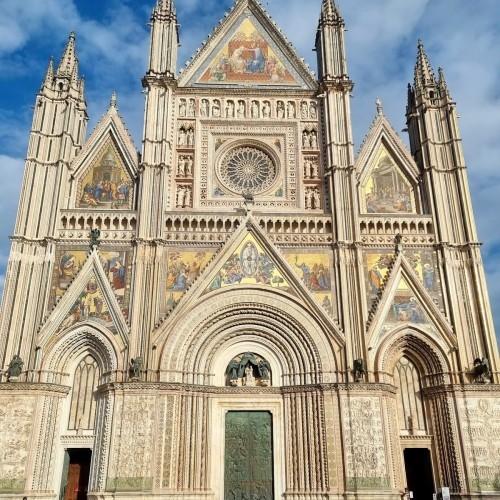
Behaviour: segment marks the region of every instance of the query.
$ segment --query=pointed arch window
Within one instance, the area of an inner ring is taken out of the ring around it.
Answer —
[[[78,365],[75,371],[73,386],[71,396],[71,403],[68,426],[68,430],[93,430],[95,425],[96,403],[94,393],[97,388],[100,374],[99,366],[96,361],[91,355],[87,355]]]
[[[417,367],[408,357],[403,356],[395,366],[394,377],[395,384],[398,388],[397,398],[398,412],[398,419],[401,434],[412,435],[425,434],[427,433],[424,407],[422,391],[421,377]]]

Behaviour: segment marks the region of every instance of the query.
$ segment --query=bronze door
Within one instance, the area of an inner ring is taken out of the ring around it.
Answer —
[[[272,435],[272,416],[270,412],[264,412],[252,411],[248,412],[236,411],[226,413],[225,428],[225,447],[224,500],[273,500],[273,458]]]

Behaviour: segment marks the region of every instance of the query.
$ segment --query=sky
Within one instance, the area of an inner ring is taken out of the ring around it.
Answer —
[[[500,210],[500,16],[497,0],[351,0],[337,0],[347,25],[346,40],[349,74],[355,85],[352,103],[355,148],[358,149],[376,114],[375,99],[382,98],[386,116],[405,141],[405,111],[408,82],[412,82],[418,39],[422,39],[435,71],[442,65],[452,96],[457,104],[474,208],[493,310],[498,333],[500,329],[500,231],[496,231]],[[141,142],[144,100],[140,81],[146,70],[149,41],[148,23],[155,0],[0,0],[0,188],[0,293],[3,286],[10,245],[8,237],[13,231],[36,93],[40,87],[51,54],[58,62],[70,31],[76,31],[80,71],[86,78],[86,94],[90,118],[89,135],[107,109],[112,92],[117,91],[119,109],[139,150]],[[296,48],[299,55],[315,69],[314,43],[321,0],[262,0],[263,5]],[[176,0],[181,42],[178,67],[182,67],[232,4],[234,0]]]

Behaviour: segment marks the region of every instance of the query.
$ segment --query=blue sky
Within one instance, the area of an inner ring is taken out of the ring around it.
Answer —
[[[352,104],[354,133],[357,150],[375,115],[375,98],[383,99],[385,112],[396,130],[401,131],[405,126],[406,85],[412,80],[418,38],[422,38],[434,69],[442,65],[453,97],[457,102],[475,212],[489,285],[490,296],[498,331],[500,331],[500,270],[497,266],[500,249],[500,231],[496,231],[500,209],[500,15],[497,0],[376,0],[338,0],[348,28],[346,35],[349,74],[356,84]],[[155,0],[0,0],[0,173],[2,180],[0,184],[0,290],[3,286],[10,244],[8,238],[13,229],[32,115],[32,107],[51,54],[58,60],[71,30],[76,30],[81,73],[86,75],[87,98],[90,117],[89,134],[106,111],[112,91],[118,92],[118,106],[139,150],[142,130],[143,98],[140,81],[146,70],[149,39],[148,21]],[[263,0],[263,5],[310,65],[315,69],[314,41],[321,0]],[[179,68],[184,65],[234,0],[175,0],[179,18],[181,41]]]

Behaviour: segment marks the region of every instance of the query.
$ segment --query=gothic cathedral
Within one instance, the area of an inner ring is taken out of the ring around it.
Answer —
[[[333,0],[323,0],[316,39],[318,74],[312,73],[256,0],[237,0],[184,70],[177,73],[178,26],[173,0],[157,0],[152,16],[149,64],[143,83],[146,99],[142,153],[138,154],[112,98],[107,112],[88,139],[84,80],[80,78],[73,32],[57,67],[51,61],[36,100],[18,216],[14,232],[0,318],[0,499],[364,500],[500,498],[500,363],[470,198],[456,108],[441,70],[435,75],[421,41],[406,111],[410,149],[397,137],[378,100],[374,122],[356,157],[352,137],[350,98],[353,84],[347,73],[343,18]]]

